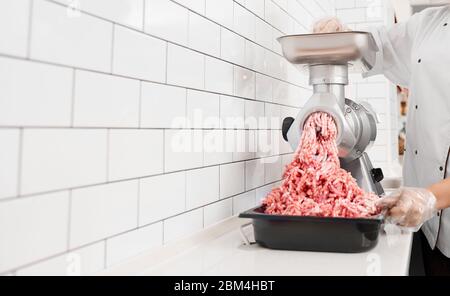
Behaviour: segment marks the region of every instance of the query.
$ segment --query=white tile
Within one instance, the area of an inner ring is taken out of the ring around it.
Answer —
[[[232,216],[233,212],[232,204],[232,200],[231,198],[206,206],[204,209],[204,223],[205,227],[207,227],[215,224]]]
[[[211,91],[219,93],[228,94],[233,94],[233,65],[221,60],[209,57],[205,57],[205,89]]]
[[[231,130],[217,130],[205,130],[204,133],[204,166],[208,166],[215,165],[232,162],[233,161],[234,141],[235,141],[234,136],[231,132],[235,132]]]
[[[163,168],[164,142],[163,131],[159,130],[111,130],[109,136],[109,180],[117,180],[147,176],[158,174],[163,172]]]
[[[354,8],[352,9],[347,9],[337,10],[337,16],[339,19],[345,23],[365,22],[366,18],[366,9],[364,8]]]
[[[260,205],[262,202],[272,190],[274,188],[279,185],[276,185],[272,183],[262,187],[256,189],[256,205]]]
[[[235,3],[234,6],[234,24],[233,29],[241,35],[251,40],[255,40],[255,19],[256,17],[250,12],[239,4]]]
[[[146,9],[145,24],[145,31],[156,36],[184,45],[187,45],[188,39],[188,35],[189,13],[187,9],[169,0],[145,0]]]
[[[233,25],[233,0],[206,0],[206,16],[211,19],[217,22],[225,27],[231,28]]]
[[[181,173],[176,173],[141,179],[140,182],[139,217],[139,225],[146,225],[178,214],[184,212],[186,208],[185,191],[186,187],[185,172],[179,172]]]
[[[233,97],[225,96],[221,96],[220,103],[220,109],[221,127],[226,128],[245,128],[245,100]]]
[[[254,130],[237,130],[233,132],[235,132],[236,142],[236,151],[233,155],[233,161],[242,161],[251,159],[255,158],[255,154],[257,146],[256,145],[256,135]]]
[[[273,29],[269,24],[258,18],[256,18],[255,29],[255,42],[263,46],[268,49],[272,48],[273,41],[272,34]]]
[[[187,210],[191,210],[219,200],[219,167],[217,166],[197,170],[193,170],[186,172],[186,200]]]
[[[0,199],[5,198],[16,196],[18,193],[18,177],[19,157],[20,137],[20,133],[18,129],[0,129]]]
[[[204,55],[198,53],[169,43],[168,52],[167,78],[167,82],[171,84],[190,87],[200,89],[204,89]]]
[[[292,20],[281,8],[272,1],[265,1],[265,20],[271,24],[276,28],[282,32],[287,34],[289,30],[290,26],[289,25]]]
[[[220,96],[215,94],[190,90],[188,90],[187,95],[187,110],[188,126],[194,128],[212,128],[220,126]]]
[[[354,8],[355,6],[355,0],[335,0],[335,8],[337,9]]]
[[[253,160],[246,162],[245,167],[246,190],[249,190],[254,189],[263,185],[264,185],[264,180],[265,166],[264,162],[260,159],[255,159],[257,160]]]
[[[215,56],[220,56],[220,44],[221,40],[220,35],[220,26],[216,24],[197,14],[191,12],[189,15],[189,41],[188,43],[189,47],[208,54]]]
[[[205,0],[173,0],[176,2],[188,8],[201,14],[205,14]]]
[[[246,102],[245,100],[245,111],[246,127],[253,129],[263,128],[264,127],[265,117],[265,109],[264,103],[256,101],[247,100]]]
[[[255,71],[266,73],[268,70],[268,64],[266,58],[266,52],[267,50],[255,43],[251,41],[246,40],[245,43],[246,43],[245,54],[245,67],[246,67]]]
[[[70,252],[50,259],[22,269],[17,272],[17,276],[87,276],[92,275],[105,268],[105,252],[104,254],[105,246],[105,242],[100,242],[95,244],[75,250]]]
[[[199,130],[165,130],[165,172],[170,172],[187,169],[197,168],[203,166],[203,131]]]
[[[147,35],[119,26],[115,26],[114,41],[113,68],[113,73],[130,77],[143,79],[158,82],[165,82],[166,70],[166,49],[167,43]]]
[[[243,194],[233,197],[233,215],[237,215],[241,213],[254,207],[255,207],[256,203],[256,193],[253,189],[253,191],[247,192]]]
[[[21,194],[27,194],[51,190],[62,189],[102,182],[106,181],[107,139],[107,135],[105,130],[99,130],[91,129],[87,130],[69,129],[25,129],[23,136],[23,145],[21,179]]]
[[[221,55],[222,59],[232,62],[236,64],[243,65],[245,62],[245,39],[233,32],[222,27],[221,32]]]
[[[236,66],[234,68],[234,94],[239,97],[250,98],[254,99],[256,90],[255,85],[255,72]]]
[[[0,2],[0,41],[0,52],[6,54],[15,55],[23,57],[27,56],[28,33],[30,6],[30,0],[4,0]]]
[[[12,126],[69,126],[71,118],[72,90],[73,71],[69,69],[37,63],[25,61],[4,58],[0,58],[0,82],[2,86],[0,89],[0,124]]]
[[[163,231],[162,222],[144,227],[107,240],[106,254],[107,252],[106,261],[106,266],[109,267],[131,258],[143,252],[162,245]]]
[[[284,118],[281,117],[281,109],[280,105],[265,103],[265,111],[266,125],[265,123],[266,128],[270,129],[274,129],[281,130],[282,128],[282,122]]]
[[[139,127],[139,113],[140,85],[139,81],[107,75],[84,71],[76,71],[75,82],[74,113],[74,126],[101,127]]]
[[[185,126],[186,114],[186,89],[178,87],[174,87],[165,85],[149,83],[142,83],[141,104],[141,127],[148,128],[173,128],[177,127],[180,128]]]
[[[133,181],[113,183],[109,184],[79,189],[72,191],[71,208],[70,239],[70,247],[73,248],[99,240],[137,227],[138,197],[138,181],[134,180]]]
[[[67,233],[69,218],[69,208],[68,191],[58,193],[19,199],[1,203],[0,206],[0,236],[2,239],[2,243],[0,251],[0,273],[47,257],[66,250],[67,246]]]
[[[282,170],[281,157],[279,156],[275,156],[273,157],[267,158],[263,160],[265,163],[265,183],[270,183],[278,181],[282,179]]]
[[[224,165],[220,166],[220,195],[221,199],[223,199],[241,193],[245,190],[245,162],[236,163]]]
[[[268,76],[257,73],[256,76],[256,99],[268,102],[272,102],[273,91],[273,87],[272,78]]]
[[[245,7],[251,11],[255,14],[262,18],[264,18],[265,6],[265,0],[245,0]]]
[[[81,13],[76,17],[70,16],[67,12],[67,8],[61,6],[47,1],[34,1],[33,7],[33,11],[31,41],[31,57],[35,59],[70,65],[90,69],[109,72],[111,68],[111,49],[113,24],[88,15]]]
[[[164,244],[171,242],[181,239],[200,231],[203,229],[203,208],[202,208],[189,212],[183,214],[169,219],[164,221]]]
[[[112,21],[121,24],[139,29],[143,28],[144,0],[79,0],[75,1],[71,0],[55,0],[67,5],[68,4],[75,9],[79,9]]]

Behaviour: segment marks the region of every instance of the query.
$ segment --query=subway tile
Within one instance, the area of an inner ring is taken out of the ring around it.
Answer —
[[[257,73],[256,74],[256,99],[268,102],[272,102],[273,91],[273,87],[272,78],[268,76]]]
[[[272,28],[269,24],[262,20],[258,18],[256,18],[255,27],[255,42],[268,49],[271,49],[273,43]]]
[[[223,200],[207,206],[204,209],[204,223],[205,227],[208,227],[220,222],[232,216],[233,214],[232,200],[230,197],[229,199]]]
[[[268,158],[267,158],[263,160],[265,168],[265,183],[270,183],[278,181],[283,178],[282,177],[282,169],[281,156],[276,156]]]
[[[233,94],[233,68],[232,64],[213,58],[209,57],[205,57],[205,89],[209,91],[226,94]]]
[[[272,1],[265,1],[265,20],[271,24],[276,28],[282,32],[284,33],[288,33],[289,29],[289,23],[290,17],[277,5]]]
[[[250,69],[263,73],[266,73],[267,71],[268,64],[266,60],[266,49],[265,49],[257,44],[250,41],[246,40],[245,57],[245,66]]]
[[[265,166],[264,162],[260,159],[256,159],[256,160],[247,161],[245,164],[245,176],[246,182],[245,181],[246,188],[244,189],[249,190],[254,189],[261,186],[265,184],[264,182]]]
[[[233,160],[234,143],[235,139],[234,135],[233,130],[221,130],[218,129],[214,130],[205,130],[203,135],[204,145],[204,161],[203,166],[209,166],[232,162]]]
[[[0,272],[4,272],[50,256],[66,250],[67,246],[68,227],[69,217],[69,199],[68,192],[57,193],[13,200],[6,202],[0,203],[0,236],[2,239],[2,247],[0,251]]]
[[[142,253],[162,245],[163,231],[162,222],[153,224],[124,234],[107,240],[106,245],[106,266],[109,267],[113,266]]]
[[[220,44],[221,40],[220,35],[220,26],[216,24],[197,14],[191,12],[189,15],[189,40],[188,44],[190,48],[215,56],[220,56]]]
[[[73,248],[77,247],[106,238],[137,227],[138,199],[138,181],[134,180],[133,181],[113,183],[109,184],[79,189],[72,191],[71,206],[70,241],[70,247]]]
[[[204,68],[204,55],[182,47],[171,44],[169,44],[168,51],[167,80],[167,82],[171,84],[189,87],[203,90],[205,77]]]
[[[233,24],[233,4],[234,4],[233,0],[206,0],[206,16],[211,19],[217,22],[225,27],[232,28]]]
[[[35,264],[20,270],[17,273],[18,276],[86,276],[93,275],[105,268],[105,242],[100,242],[95,244],[72,251]]]
[[[241,129],[245,128],[245,100],[233,97],[227,96],[220,96],[220,110],[221,128],[237,128]]]
[[[253,191],[247,192],[234,197],[233,198],[233,215],[237,215],[254,207],[255,207],[256,203],[256,192],[254,189]]]
[[[166,58],[167,43],[147,35],[116,25],[114,33],[113,73],[125,76],[159,82],[165,82],[166,76]]]
[[[337,10],[337,16],[342,22],[347,23],[351,23],[364,22],[366,19],[366,9],[362,8],[353,8],[351,9],[342,9]]]
[[[265,7],[265,0],[245,0],[245,7],[251,11],[255,14],[264,19]]]
[[[219,200],[219,167],[215,166],[186,172],[186,202],[187,210],[189,210],[200,207]]]
[[[74,9],[79,9],[123,25],[129,26],[138,29],[143,29],[144,0],[79,0],[75,1],[71,0],[55,0],[67,5]]]
[[[30,6],[30,0],[4,0],[0,2],[0,39],[8,42],[0,42],[0,53],[24,57],[27,55],[28,37]]]
[[[111,130],[109,136],[109,180],[118,180],[152,175],[162,173],[163,171],[164,140],[163,131],[159,130],[130,130]]]
[[[281,117],[281,109],[280,105],[273,104],[269,103],[265,103],[265,117],[267,121],[266,122],[266,128],[271,129],[276,129],[281,130],[282,126],[282,123],[284,118]]]
[[[199,130],[165,130],[165,172],[170,172],[201,167],[203,164],[203,131]]]
[[[255,83],[255,72],[236,66],[234,68],[234,95],[241,97],[254,99],[256,90]]]
[[[129,79],[83,71],[77,71],[75,78],[74,117],[74,126],[101,127],[139,127],[139,121],[140,82],[136,80]]]
[[[250,12],[239,4],[235,3],[234,6],[234,24],[233,29],[241,35],[251,40],[255,40],[255,19],[256,17]]]
[[[5,198],[16,196],[18,193],[18,176],[20,141],[20,133],[18,129],[0,129],[0,181],[0,199]]]
[[[256,135],[254,130],[237,130],[233,132],[235,132],[236,142],[236,152],[233,153],[233,161],[242,161],[251,159],[255,158],[256,146]]]
[[[70,69],[31,62],[4,58],[0,58],[0,83],[3,85],[0,89],[0,124],[10,126],[69,126],[71,119],[72,89],[73,71]]]
[[[67,12],[67,8],[55,4],[48,1],[39,0],[34,2],[33,7],[33,11],[31,39],[31,58],[41,60],[84,68],[108,72],[111,70],[111,51],[113,24],[88,15],[81,13],[75,17],[71,17]]]
[[[245,190],[245,162],[238,162],[240,163],[235,163],[223,165],[220,168],[220,198],[223,199],[241,193]]]
[[[189,13],[187,9],[169,0],[145,0],[146,13],[145,20],[145,31],[149,33],[167,40],[184,45],[187,45],[188,39],[188,35]]]
[[[245,61],[245,39],[231,31],[223,28],[221,30],[221,55],[222,59],[226,60],[239,65],[244,65]]]
[[[180,128],[185,126],[186,114],[186,89],[183,88],[143,82],[142,84],[141,103],[141,127],[148,128],[172,128],[176,127]]]
[[[203,208],[201,208],[196,210],[182,214],[178,216],[168,219],[164,221],[164,244],[176,241],[186,237],[202,230],[203,228]]]
[[[21,193],[26,194],[74,187],[102,182],[106,181],[107,139],[106,131],[93,129],[88,130],[70,129],[25,129],[23,136],[23,145],[21,177]]]
[[[215,94],[211,94],[211,93],[188,90],[187,95],[187,111],[188,127],[195,128],[216,128],[220,126],[220,96]]]
[[[185,172],[179,172],[181,173],[176,173],[141,179],[140,182],[139,217],[139,226],[145,225],[176,215],[185,211],[186,209],[186,202],[185,191],[186,187]]]
[[[268,195],[277,185],[273,183],[272,183],[256,189],[256,205],[261,205],[263,200],[268,196]]]
[[[195,11],[201,14],[205,14],[205,0],[173,0],[176,2],[186,7],[191,10]]]
[[[263,128],[264,126],[265,116],[264,103],[256,101],[246,100],[245,103],[245,111],[246,127],[253,129]]]

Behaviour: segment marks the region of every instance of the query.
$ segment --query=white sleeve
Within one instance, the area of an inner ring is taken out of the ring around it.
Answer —
[[[412,15],[408,22],[396,24],[389,29],[383,27],[371,28],[370,32],[371,32],[380,51],[376,55],[376,60],[372,69],[362,75],[365,77],[381,74],[383,74],[393,83],[401,86],[408,87],[410,81],[411,73],[412,53],[415,39],[419,28],[422,22],[422,13]]]

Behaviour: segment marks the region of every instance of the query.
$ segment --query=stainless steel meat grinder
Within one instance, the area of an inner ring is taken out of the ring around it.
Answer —
[[[296,118],[285,118],[283,124],[283,138],[296,150],[300,140],[304,124],[308,117],[313,113],[320,111],[329,113],[335,120],[338,130],[337,142],[341,167],[350,172],[357,181],[359,186],[369,192],[373,192],[378,195],[383,195],[384,191],[380,183],[384,179],[382,170],[378,168],[373,168],[371,161],[365,151],[373,144],[377,135],[377,115],[368,103],[358,103],[345,97],[345,87],[349,82],[349,69],[356,71],[371,70],[376,54],[379,50],[371,34],[366,32],[342,32],[338,33],[310,34],[283,36],[278,39],[282,46],[285,58],[290,62],[301,67],[308,67],[310,77],[309,81],[313,88],[313,94]]]

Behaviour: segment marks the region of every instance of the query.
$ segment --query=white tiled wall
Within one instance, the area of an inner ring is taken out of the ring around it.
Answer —
[[[283,59],[276,37],[286,34],[309,32],[313,19],[336,13],[332,0],[176,0],[1,0],[0,8],[0,274],[90,274],[149,249],[191,234],[255,205],[281,178],[282,165],[289,161],[292,152],[285,144],[268,152],[256,150],[268,145],[260,140],[267,138],[273,148],[280,144],[280,119],[295,115],[311,93],[305,76]],[[225,151],[209,150],[203,143],[225,138]],[[244,123],[246,118],[279,116],[274,126],[266,120]],[[213,117],[222,121],[194,121],[199,111],[204,118]],[[243,149],[237,149],[236,139],[244,139]],[[174,119],[190,119],[174,127]],[[191,151],[179,149],[187,143]]]
[[[382,76],[377,76],[366,79],[362,79],[360,74],[354,74],[350,77],[352,84],[347,87],[347,96],[361,101],[366,101],[370,103],[378,114],[380,121],[377,139],[373,147],[369,151],[369,155],[374,163],[374,165],[383,169],[385,176],[394,175],[398,174],[398,154],[398,131],[396,118],[398,111],[398,104],[395,86]],[[394,22],[394,15],[391,3],[387,0],[335,0],[336,15],[353,30],[366,30],[370,27],[377,26],[391,26]]]

